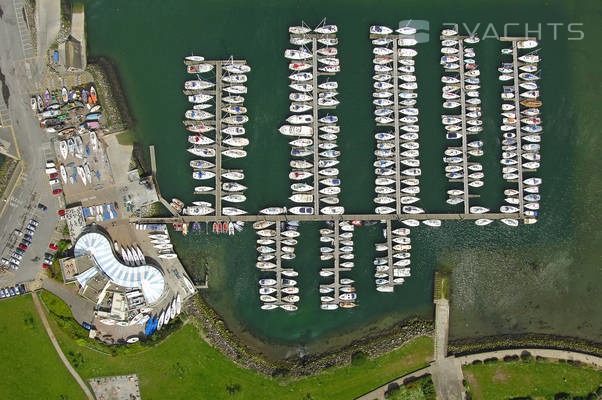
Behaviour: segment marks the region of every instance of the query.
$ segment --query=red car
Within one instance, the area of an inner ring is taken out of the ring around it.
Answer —
[[[52,179],[54,179],[58,178],[58,174],[57,173],[53,173],[48,176]]]
[[[60,189],[54,189],[52,193],[55,195],[62,193],[62,189],[58,188]]]
[[[23,243],[21,243],[17,246],[23,250],[26,250],[27,249],[27,245]]]
[[[58,213],[59,216],[61,216],[65,215],[65,210],[59,210]]]
[[[49,248],[53,250],[57,250],[57,248],[56,244],[52,243],[50,243],[49,246]]]

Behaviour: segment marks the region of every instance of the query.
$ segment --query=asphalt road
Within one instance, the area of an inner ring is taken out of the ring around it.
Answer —
[[[25,82],[19,81],[19,73],[22,77],[22,68],[27,68],[24,48],[17,21],[13,0],[0,0],[2,15],[0,19],[0,68],[5,77],[5,83],[8,88],[8,99],[0,94],[0,106],[6,102],[8,118],[12,124],[24,166],[24,172],[0,219],[0,251],[3,257],[12,254],[12,250],[21,241],[13,233],[15,229],[23,229],[32,217],[38,221],[39,225],[32,242],[21,261],[19,270],[8,272],[0,272],[0,287],[16,284],[34,279],[41,270],[43,255],[48,249],[49,242],[59,237],[55,231],[57,220],[57,201],[51,193],[48,178],[44,172],[45,162],[52,153],[49,140],[45,133],[40,129],[38,121],[29,104],[29,95],[24,92]],[[31,68],[32,74],[31,79],[44,81],[43,72],[44,68]],[[38,202],[45,204],[48,209],[45,213],[37,209]],[[3,120],[7,116],[3,112]]]

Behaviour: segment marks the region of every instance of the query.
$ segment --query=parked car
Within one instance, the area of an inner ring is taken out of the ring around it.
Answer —
[[[15,270],[16,270],[20,267],[18,265],[11,262],[10,265],[10,267]]]
[[[37,208],[43,211],[46,211],[47,209],[47,208],[44,204],[40,203],[39,202]]]
[[[61,216],[65,215],[65,210],[59,210],[58,213],[59,216]]]
[[[24,239],[26,239],[30,241],[34,238],[30,235],[26,234],[24,235]]]
[[[32,225],[36,227],[40,224],[39,223],[38,221],[34,219],[30,219],[30,225]]]
[[[82,324],[82,328],[83,327],[87,330],[91,330],[92,326],[91,328],[91,325],[85,322],[82,322],[81,326]]]
[[[9,260],[5,258],[1,258],[0,263],[0,265],[7,266],[8,266],[9,262]]]
[[[54,189],[52,193],[55,195],[62,193],[62,189],[58,188],[60,189]]]
[[[24,255],[25,251],[24,250],[20,248],[16,248],[15,251],[17,253],[21,255]]]
[[[19,286],[21,294],[25,294],[26,292],[24,284],[20,284]]]
[[[11,296],[15,296],[15,292],[13,288],[8,288],[9,292]]]
[[[58,174],[57,173],[53,173],[48,176],[52,179],[56,179],[58,178]]]
[[[14,288],[16,294],[18,295],[23,294],[20,290],[19,286],[17,285],[15,285]]]
[[[26,244],[28,247],[31,243],[31,240],[25,239],[25,237],[22,241],[22,243]]]
[[[16,259],[21,260],[23,256],[22,255],[15,252],[12,255],[12,257]]]
[[[59,180],[57,179],[50,179],[49,182],[50,185],[55,185],[59,183]]]
[[[58,248],[56,244],[52,243],[50,243],[49,246],[49,248],[53,250],[57,250]]]
[[[28,228],[24,230],[26,231],[25,232],[30,235],[33,235],[35,233],[33,229]]]
[[[5,298],[6,296],[4,289],[0,289],[0,298]]]
[[[20,264],[20,260],[19,260],[15,258],[11,258],[11,263],[18,265]]]

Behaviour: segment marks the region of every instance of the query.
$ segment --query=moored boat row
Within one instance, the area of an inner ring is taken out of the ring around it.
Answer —
[[[361,222],[356,220],[352,222],[346,221],[326,221],[325,227],[320,230],[320,258],[322,265],[319,273],[321,278],[331,279],[334,281],[329,284],[320,284],[319,290],[320,294],[321,309],[330,311],[340,308],[353,308],[357,306],[357,295],[355,287],[353,286],[354,280],[348,277],[342,277],[341,273],[351,271],[355,265],[353,234],[356,224]]]
[[[296,311],[299,307],[294,303],[298,303],[300,299],[296,278],[298,274],[289,263],[296,258],[295,249],[300,234],[298,231],[299,221],[277,222],[264,220],[255,222],[253,226],[257,235],[258,255],[256,266],[262,274],[259,284],[259,295],[262,310],[272,310],[280,308],[286,311]]]
[[[200,185],[195,187],[194,193],[200,196],[210,196],[213,201],[195,201],[181,211],[187,215],[207,215],[211,214],[232,216],[246,214],[245,210],[239,208],[240,204],[246,201],[245,186],[242,182],[245,177],[244,171],[237,169],[224,169],[222,159],[237,159],[246,157],[247,153],[244,148],[250,143],[245,136],[246,131],[243,125],[249,120],[243,96],[247,91],[245,84],[247,80],[246,73],[252,69],[243,62],[232,59],[223,61],[206,61],[199,56],[196,61],[186,58],[185,62],[188,73],[196,75],[197,79],[185,81],[184,92],[193,108],[185,112],[186,119],[184,123],[188,132],[189,152],[198,158],[190,161],[193,179],[200,181]],[[200,75],[215,70],[216,77],[215,82]]]
[[[314,29],[302,25],[289,27],[290,43],[300,47],[296,49],[287,49],[283,55],[289,60],[291,87],[293,91],[289,94],[291,115],[286,119],[286,124],[279,128],[280,133],[290,137],[291,156],[289,177],[291,181],[291,194],[289,198],[296,206],[287,208],[289,212],[295,214],[344,214],[344,209],[339,203],[340,184],[339,173],[337,166],[339,153],[337,139],[340,128],[337,116],[329,114],[320,114],[319,110],[334,109],[338,104],[338,83],[329,78],[341,70],[337,48],[338,40],[335,34],[337,30],[336,25],[321,25]]]
[[[442,119],[446,139],[452,143],[444,152],[445,175],[451,183],[457,183],[461,185],[447,190],[447,203],[451,205],[461,205],[466,213],[482,213],[490,211],[482,206],[470,206],[469,199],[479,196],[469,191],[484,187],[484,174],[482,164],[471,159],[483,156],[483,141],[475,140],[475,136],[483,130],[480,93],[481,82],[479,77],[480,73],[476,60],[476,52],[474,46],[481,40],[475,36],[460,36],[453,30],[445,29],[441,37],[441,58],[440,62],[444,71],[441,81],[444,113]]]
[[[374,136],[376,140],[375,159],[375,213],[380,214],[423,213],[423,209],[415,205],[420,199],[419,177],[421,173],[418,142],[419,134],[417,98],[417,80],[415,74],[415,58],[417,51],[412,47],[418,42],[413,35],[415,29],[409,27],[401,28],[394,35],[392,29],[385,26],[371,26],[370,31],[373,47],[374,80],[373,103],[375,105],[374,118],[379,130]]]
[[[509,183],[517,183],[516,189],[508,188],[504,190],[506,204],[500,207],[500,213],[520,213],[525,224],[532,224],[537,222],[540,198],[539,189],[541,179],[530,175],[539,169],[541,158],[540,152],[542,131],[540,107],[542,103],[539,99],[539,70],[538,63],[540,59],[535,48],[539,44],[535,39],[521,39],[511,40],[512,47],[502,49],[502,56],[512,56],[512,62],[503,61],[499,68],[499,79],[502,83],[501,97],[503,102],[501,111],[502,123],[500,127],[502,136],[502,156],[501,160],[503,179]],[[518,219],[508,218],[501,221],[511,226],[518,226]],[[523,51],[528,48],[528,52]]]

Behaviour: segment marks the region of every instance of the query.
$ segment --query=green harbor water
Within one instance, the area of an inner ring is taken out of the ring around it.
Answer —
[[[483,37],[490,22],[501,36],[504,22],[521,24],[509,28],[509,35],[524,35],[525,22],[533,29],[541,22],[543,126],[542,166],[538,175],[543,178],[541,217],[536,225],[511,228],[499,223],[480,228],[467,221],[446,222],[438,229],[422,226],[412,230],[412,277],[392,294],[376,293],[373,278],[374,242],[381,240],[379,225],[355,230],[356,266],[348,276],[356,280],[359,308],[329,312],[319,311],[319,223],[303,223],[294,268],[299,271],[300,311],[293,313],[260,311],[256,281],[262,276],[254,266],[257,253],[252,228],[231,238],[207,234],[174,235],[177,250],[193,277],[201,280],[208,269],[210,288],[204,296],[236,333],[266,353],[276,357],[325,351],[413,316],[432,318],[432,272],[443,264],[453,267],[451,338],[522,332],[552,333],[602,341],[601,293],[600,206],[599,110],[600,57],[597,42],[600,37],[600,6],[598,2],[520,1],[464,1],[462,6],[446,1],[328,1],[232,1],[126,2],[118,1],[86,2],[86,25],[90,55],[106,55],[116,63],[137,124],[134,129],[140,143],[156,145],[159,183],[165,198],[178,197],[188,203],[194,199],[186,132],[180,123],[188,104],[181,90],[187,78],[181,59],[192,52],[210,59],[233,57],[246,59],[251,67],[246,98],[250,121],[246,126],[250,142],[246,159],[229,161],[224,166],[245,169],[248,200],[243,207],[253,214],[265,206],[287,204],[289,193],[288,139],[276,131],[288,115],[288,68],[282,52],[289,46],[287,27],[304,21],[313,27],[326,17],[328,22],[337,24],[342,72],[337,75],[340,105],[333,113],[339,116],[341,161],[342,203],[348,213],[372,213],[374,144],[371,44],[367,32],[372,23],[396,27],[401,19],[421,19],[430,21],[431,42],[419,45],[416,60],[420,114],[421,206],[432,213],[461,211],[445,203],[445,190],[451,188],[444,175],[442,157],[447,145],[440,122],[441,98],[438,34],[444,22],[465,23]],[[497,210],[504,199],[500,163],[500,88],[496,68],[501,60],[499,41],[487,38],[475,47],[481,71],[484,131],[479,138],[484,141],[485,184],[474,203]],[[568,22],[584,23],[585,40],[569,42]],[[564,23],[554,41],[550,22]]]

